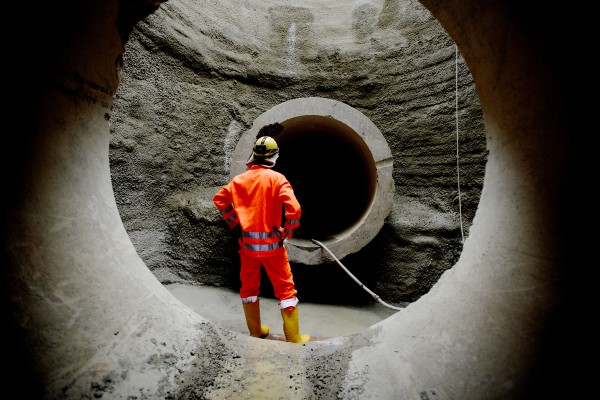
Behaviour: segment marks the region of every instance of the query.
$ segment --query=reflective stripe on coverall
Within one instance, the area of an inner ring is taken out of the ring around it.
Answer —
[[[290,184],[283,174],[261,165],[252,165],[249,170],[233,178],[231,182],[218,191],[212,200],[222,216],[232,229],[239,223],[242,229],[242,236],[239,241],[240,247],[239,251],[241,264],[240,276],[242,283],[239,295],[243,300],[258,296],[260,283],[260,267],[263,265],[273,285],[275,296],[285,304],[297,303],[296,292],[286,250],[283,244],[283,239],[290,238],[299,225],[301,209]],[[284,228],[280,230],[282,210],[285,218]]]

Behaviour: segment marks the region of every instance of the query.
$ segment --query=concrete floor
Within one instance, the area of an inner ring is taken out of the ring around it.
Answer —
[[[301,302],[299,308],[299,321],[302,334],[309,334],[315,339],[348,336],[362,331],[384,320],[398,312],[377,302],[368,305],[358,306],[336,305]],[[205,286],[199,286],[180,284],[164,285],[175,297],[198,314],[213,322],[232,331],[244,334],[248,333],[240,299],[238,293],[227,289]],[[262,323],[269,326],[271,334],[276,338],[283,334],[281,317],[277,299],[260,297]]]

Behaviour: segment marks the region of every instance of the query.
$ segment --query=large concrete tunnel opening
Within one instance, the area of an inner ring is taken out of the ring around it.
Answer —
[[[280,155],[274,168],[283,173],[291,183],[303,209],[300,227],[295,235],[287,244],[290,261],[308,265],[314,265],[333,261],[332,255],[310,240],[315,239],[326,245],[339,260],[360,250],[378,234],[391,210],[394,192],[394,184],[392,176],[393,158],[385,137],[372,121],[359,111],[339,101],[325,98],[308,97],[289,100],[273,107],[256,118],[252,127],[241,136],[232,158],[230,172],[231,177],[243,172],[255,141],[262,127],[272,124],[279,124],[284,128],[275,136],[280,148]]]
[[[572,132],[565,87],[575,75],[573,70],[562,71],[552,43],[544,38],[556,36],[556,21],[573,19],[576,8],[559,9],[516,2],[421,0],[455,39],[473,71],[485,114],[490,154],[478,214],[459,261],[429,293],[389,319],[360,334],[298,346],[226,332],[184,306],[164,288],[139,257],[123,225],[113,193],[108,156],[111,101],[119,82],[117,70],[129,32],[138,21],[155,11],[160,2],[113,0],[57,3],[39,9],[28,3],[8,3],[9,15],[28,16],[31,32],[7,44],[13,61],[7,93],[14,95],[7,113],[20,123],[19,130],[5,140],[15,157],[2,160],[5,186],[2,211],[2,311],[9,340],[3,389],[19,398],[54,399],[109,398],[236,398],[251,393],[271,394],[277,398],[407,398],[487,399],[568,398],[582,380],[586,341],[578,337],[573,310],[581,308],[580,295],[570,286],[576,257],[568,236],[580,228],[567,210],[575,176],[573,152],[577,138]],[[375,15],[382,9],[396,14],[345,24],[359,30],[351,39],[358,42],[375,29],[396,29],[394,22],[404,16],[391,1],[378,8],[348,8],[346,17]],[[330,242],[342,255],[360,247],[361,235],[346,235],[356,223]],[[217,2],[208,11],[230,16],[239,10],[239,2]],[[257,120],[256,127],[305,115],[327,116],[311,109],[270,120]],[[294,246],[304,262],[320,257],[301,243]],[[390,158],[375,151],[373,159],[378,170],[390,168]],[[331,115],[360,134],[366,131],[332,111]],[[233,160],[239,169],[248,157],[246,149],[242,158]],[[378,178],[373,201],[377,201],[380,183]],[[40,38],[46,58],[39,58]],[[374,227],[363,231],[368,236],[379,230]],[[387,215],[384,205],[374,208]],[[286,6],[281,15],[296,9]],[[302,20],[312,22],[308,11]]]

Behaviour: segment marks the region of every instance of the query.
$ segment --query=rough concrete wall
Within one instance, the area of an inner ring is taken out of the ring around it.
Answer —
[[[211,203],[212,194],[228,180],[230,158],[238,138],[261,113],[287,100],[310,96],[331,98],[354,107],[371,119],[384,135],[394,156],[395,199],[393,209],[379,235],[364,249],[343,259],[344,265],[387,302],[400,304],[414,301],[427,292],[443,272],[455,264],[462,248],[462,233],[466,237],[479,200],[487,154],[481,110],[472,77],[449,36],[425,8],[415,1],[361,3],[353,8],[344,3],[326,6],[318,0],[299,7],[276,1],[247,8],[221,2],[213,7],[200,6],[191,1],[169,1],[152,15],[138,24],[127,44],[111,124],[110,160],[114,191],[123,222],[141,258],[162,283],[181,282],[238,288],[237,245]],[[373,301],[335,264],[313,266],[291,265],[303,301],[332,302],[343,293],[357,302]],[[461,193],[458,197],[457,168],[457,119]],[[270,287],[266,283],[261,294],[270,296]],[[332,290],[331,281],[341,282]]]

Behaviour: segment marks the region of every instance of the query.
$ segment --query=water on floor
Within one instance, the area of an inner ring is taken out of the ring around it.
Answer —
[[[345,336],[360,332],[398,312],[377,302],[363,306],[326,305],[303,302],[300,297],[299,312],[300,333],[325,338]],[[240,298],[237,292],[221,288],[180,284],[164,285],[178,299],[198,314],[226,329],[244,334],[248,333]],[[260,297],[261,323],[269,326],[271,333],[277,336],[283,334],[281,314],[276,299]]]

